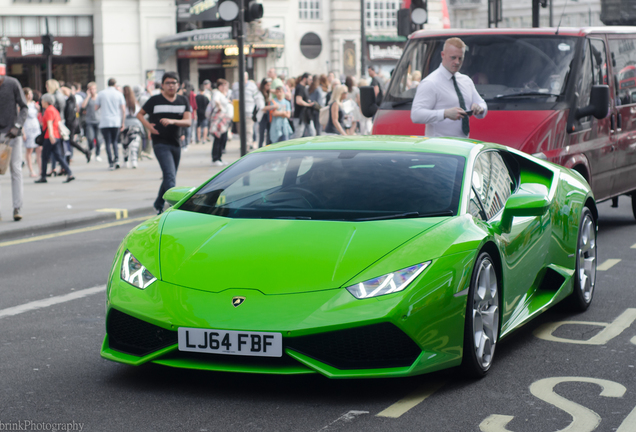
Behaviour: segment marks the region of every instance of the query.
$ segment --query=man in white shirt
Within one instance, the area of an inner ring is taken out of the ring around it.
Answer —
[[[126,103],[123,94],[116,89],[116,81],[113,77],[108,80],[108,88],[99,92],[95,104],[95,109],[100,111],[100,120],[99,127],[103,137],[108,157],[110,170],[119,169],[118,136],[119,132],[123,130],[125,125],[126,109]]]
[[[449,38],[445,43],[441,54],[442,62],[438,69],[431,73],[418,85],[411,111],[411,120],[415,123],[426,124],[425,136],[430,137],[450,136],[464,138],[469,136],[469,115],[466,111],[470,110],[475,117],[480,119],[485,117],[487,113],[487,104],[476,90],[473,82],[469,77],[458,72],[462,65],[466,46],[460,38]]]
[[[253,146],[254,122],[252,117],[255,106],[255,97],[259,90],[255,83],[249,79],[248,73],[245,71],[245,85],[244,89],[245,93],[245,111],[244,116],[246,128],[246,141],[248,149],[252,150]],[[239,100],[239,84],[237,80],[232,87],[232,100]]]

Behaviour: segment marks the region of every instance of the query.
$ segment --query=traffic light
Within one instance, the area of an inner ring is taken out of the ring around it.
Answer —
[[[410,9],[402,9],[398,10],[397,17],[398,18],[397,29],[398,35],[403,36],[408,36],[415,31],[421,29],[423,25],[428,22],[427,4],[427,0],[411,0]]]
[[[41,39],[43,47],[43,56],[49,56],[53,54],[53,43],[54,39],[53,39],[52,35],[48,34],[44,35],[42,35]]]
[[[410,10],[411,14],[411,19],[412,23],[416,25],[420,29],[423,24],[427,23],[428,17],[427,4],[427,0],[411,0]]]
[[[226,0],[224,1],[220,1],[217,7],[218,13],[220,18],[225,21],[234,21],[238,17],[239,11],[239,6],[235,1],[231,0]]]
[[[251,0],[244,0],[246,1],[244,18],[245,22],[251,22],[262,18],[264,12],[263,5],[255,2]]]

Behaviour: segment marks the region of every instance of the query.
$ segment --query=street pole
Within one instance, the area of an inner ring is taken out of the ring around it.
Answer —
[[[365,23],[365,0],[360,0],[361,14],[361,43],[360,47],[361,53],[361,65],[360,76],[361,78],[365,76],[366,68],[366,46]]]
[[[245,106],[245,82],[244,78],[245,72],[244,44],[245,38],[245,0],[239,0],[238,33],[237,37],[238,53],[239,83],[239,116],[240,120],[239,124],[240,146],[240,153],[243,157],[247,152]]]
[[[51,80],[52,78],[52,52],[48,54],[46,60],[47,64],[47,80]],[[48,17],[45,18],[46,26],[46,34],[50,36]]]

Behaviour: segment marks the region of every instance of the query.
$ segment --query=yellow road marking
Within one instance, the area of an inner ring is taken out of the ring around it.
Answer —
[[[608,270],[615,265],[621,261],[621,259],[607,259],[601,264],[597,266],[597,270],[600,271],[604,271]]]
[[[94,210],[98,212],[115,213],[116,219],[118,220],[123,218],[124,219],[128,218],[128,210],[126,209],[107,208],[103,209]]]
[[[12,241],[0,242],[0,247],[2,247],[32,242],[54,238],[75,234],[93,231],[113,227],[122,225],[138,221],[146,220],[153,216],[145,216],[137,218],[127,219],[121,221],[104,224],[66,231],[50,234],[38,236]]]
[[[432,382],[434,383],[429,383],[405,397],[376,415],[376,416],[381,417],[397,418],[425,400],[445,384],[445,382]]]

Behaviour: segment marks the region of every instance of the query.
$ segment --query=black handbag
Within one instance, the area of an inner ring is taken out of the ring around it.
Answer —
[[[41,129],[41,133],[35,138],[35,144],[39,146],[42,146],[45,138],[44,137],[45,133],[44,129]]]

